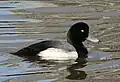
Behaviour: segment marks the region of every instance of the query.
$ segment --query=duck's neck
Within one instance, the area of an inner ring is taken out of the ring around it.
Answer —
[[[88,52],[86,48],[83,44],[84,43],[80,43],[79,46],[75,46],[74,44],[74,46],[78,54],[78,58],[87,58],[88,56],[87,57]]]

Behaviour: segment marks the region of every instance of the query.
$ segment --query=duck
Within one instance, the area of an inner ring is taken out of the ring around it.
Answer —
[[[71,26],[67,33],[67,36],[66,41],[54,40],[44,40],[34,44],[32,44],[22,49],[21,49],[14,53],[15,55],[22,56],[33,56],[40,57],[40,59],[47,60],[68,60],[80,58],[87,58],[88,56],[88,51],[86,47],[84,46],[83,42],[86,40],[90,40],[89,37],[89,27],[87,23],[83,22],[78,22],[72,25]],[[98,39],[97,42],[99,41]],[[93,41],[92,39],[91,41]]]

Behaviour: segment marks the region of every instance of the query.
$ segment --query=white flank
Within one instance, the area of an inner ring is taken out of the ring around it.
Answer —
[[[43,59],[48,60],[61,60],[59,61],[64,60],[76,59],[78,57],[77,52],[73,51],[74,52],[67,52],[62,49],[51,48],[47,48],[49,49],[42,51],[37,55],[39,56]]]

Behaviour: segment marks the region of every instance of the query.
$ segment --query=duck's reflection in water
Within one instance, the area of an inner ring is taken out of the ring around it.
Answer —
[[[65,77],[66,79],[75,80],[81,80],[85,79],[87,75],[85,71],[77,70],[78,69],[85,67],[87,62],[86,58],[80,58],[76,59],[75,63],[71,65],[67,66],[66,70],[70,73],[69,75]],[[56,66],[58,69],[59,65],[58,66],[59,62],[58,64],[53,61],[54,62],[49,61],[41,60],[40,61],[38,57],[26,56],[25,55],[25,60],[23,61],[28,61],[33,62],[38,61],[40,62],[36,62],[41,65],[42,63],[46,63],[46,67],[45,65],[46,68],[48,64],[53,64],[51,65],[56,64],[58,65]]]
[[[70,75],[67,76],[66,79],[77,80],[82,80],[86,78],[87,74],[84,72],[86,71],[76,70],[86,66],[87,60],[85,59],[77,59],[75,64],[73,64],[68,67],[67,68],[67,69],[70,74]]]

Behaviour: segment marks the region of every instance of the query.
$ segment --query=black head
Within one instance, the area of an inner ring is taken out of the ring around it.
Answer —
[[[79,22],[75,24],[71,26],[71,27],[68,32],[67,37],[67,39],[68,43],[69,43],[74,46],[74,47],[76,50],[78,54],[78,58],[87,58],[88,56],[87,57],[88,52],[86,48],[83,44],[82,42],[86,40],[89,34],[89,27],[86,23],[82,22]]]
[[[78,44],[83,42],[84,41],[85,41],[89,34],[89,27],[86,23],[82,22],[78,22],[78,23],[73,24],[69,30],[67,34],[67,39],[70,44],[74,45],[78,45]]]

